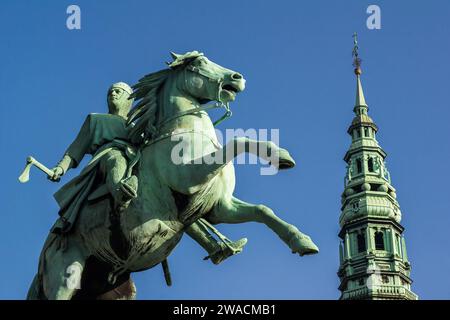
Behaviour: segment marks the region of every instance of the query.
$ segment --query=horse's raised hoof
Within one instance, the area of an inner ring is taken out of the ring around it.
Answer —
[[[288,244],[293,254],[299,254],[300,256],[316,254],[319,252],[319,249],[314,243],[309,236],[302,233],[294,226],[290,228],[289,233],[290,234]]]
[[[269,164],[274,166],[281,170],[293,168],[296,164],[293,158],[292,158],[287,150],[282,148],[277,149],[278,157],[278,165],[274,162],[270,161]]]
[[[226,259],[231,256],[239,253],[242,252],[243,248],[247,242],[247,238],[243,238],[239,240],[231,243],[227,245],[223,243],[220,243],[221,248],[219,249],[215,252],[204,259],[206,261],[209,257],[215,266],[216,265],[220,263]]]

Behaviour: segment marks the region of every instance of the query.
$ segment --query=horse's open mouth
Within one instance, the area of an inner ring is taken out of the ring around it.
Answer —
[[[238,89],[229,84],[227,84],[223,86],[222,89],[223,90],[231,92],[234,94],[236,94],[240,91]]]

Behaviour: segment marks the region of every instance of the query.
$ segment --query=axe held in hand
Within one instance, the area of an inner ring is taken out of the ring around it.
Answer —
[[[54,175],[53,171],[48,168],[32,157],[30,156],[28,157],[27,158],[27,162],[25,168],[23,172],[18,179],[21,183],[25,183],[29,181],[29,176],[31,168],[33,165],[45,173],[50,177]]]

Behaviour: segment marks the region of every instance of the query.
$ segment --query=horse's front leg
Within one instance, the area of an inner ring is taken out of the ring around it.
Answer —
[[[197,157],[192,158],[182,161],[178,160],[174,161],[174,154],[172,149],[172,160],[182,171],[181,175],[185,178],[182,180],[186,182],[190,185],[180,189],[182,190],[188,189],[188,187],[201,185],[210,180],[223,170],[224,167],[236,157],[244,153],[251,153],[267,161],[277,169],[288,169],[295,166],[295,162],[287,150],[279,147],[271,141],[262,141],[250,139],[246,137],[238,137],[233,139],[220,149],[210,153]],[[173,173],[173,177],[174,185],[180,186],[183,182],[179,178],[180,172]],[[193,188],[194,192],[197,190]]]
[[[226,146],[226,156],[228,157],[232,156],[229,150],[231,148],[234,152],[236,157],[242,153],[248,153],[253,154],[269,162],[273,166],[277,169],[289,169],[295,167],[295,162],[287,150],[277,146],[273,141],[256,140],[245,137],[238,137],[229,142]]]
[[[263,223],[275,232],[289,247],[293,253],[297,253],[301,256],[309,254],[314,254],[319,252],[318,248],[313,242],[310,237],[302,233],[293,225],[286,222],[278,217],[269,207],[262,205],[255,205],[245,202],[233,197],[231,201],[219,203],[206,218],[210,222],[215,224],[220,223],[229,223],[231,224],[249,222],[256,222]]]

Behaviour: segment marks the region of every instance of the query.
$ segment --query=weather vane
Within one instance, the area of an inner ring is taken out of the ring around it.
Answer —
[[[353,61],[353,66],[355,67],[354,71],[356,75],[360,75],[361,73],[361,64],[362,60],[358,57],[358,48],[359,50],[357,39],[357,34],[358,33],[354,32],[353,37],[354,46],[352,51]]]

